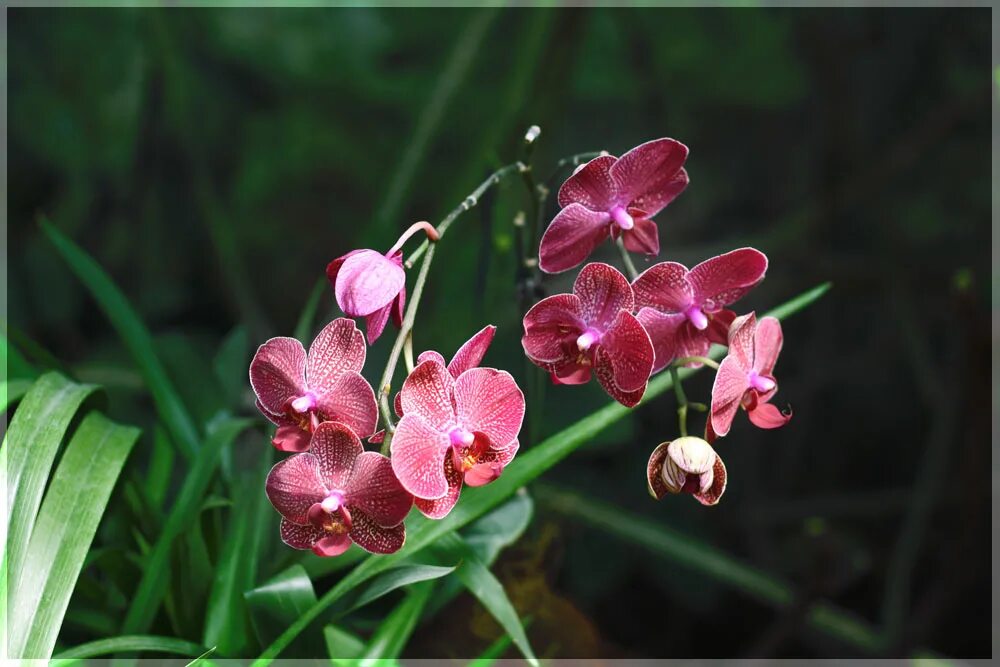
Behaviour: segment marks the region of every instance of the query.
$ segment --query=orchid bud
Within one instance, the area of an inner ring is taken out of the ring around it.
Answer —
[[[727,478],[726,469],[721,459],[709,443],[701,438],[686,436],[673,441],[660,444],[652,453],[647,466],[647,480],[649,493],[658,500],[668,493],[672,494],[689,493],[704,505],[713,505],[718,502],[725,490]]]

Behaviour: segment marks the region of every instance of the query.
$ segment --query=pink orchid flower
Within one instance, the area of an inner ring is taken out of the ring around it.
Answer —
[[[416,507],[429,518],[438,519],[447,515],[458,500],[463,485],[480,486],[496,479],[513,458],[519,446],[517,437],[522,424],[525,408],[524,396],[511,375],[493,368],[469,368],[455,377],[437,359],[427,359],[418,365],[404,382],[399,396],[403,415],[398,423],[390,444],[392,468],[405,489],[415,496]]]
[[[742,248],[709,259],[689,270],[684,265],[674,262],[659,263],[646,270],[632,284],[635,294],[638,319],[649,334],[656,352],[653,372],[660,371],[676,358],[706,355],[712,343],[725,344],[735,313],[724,308],[742,297],[763,279],[768,265],[767,256],[752,248]]]
[[[629,407],[636,405],[645,391],[654,359],[654,350],[648,335],[632,312],[634,305],[634,296],[627,279],[612,266],[601,263],[590,263],[581,270],[574,284],[573,293],[553,295],[538,302],[524,315],[522,345],[528,358],[549,373],[556,384],[581,384],[589,381],[593,370],[602,387],[616,400]]]
[[[257,397],[257,408],[278,427],[272,442],[278,450],[300,452],[308,448],[312,432],[324,421],[337,421],[346,424],[362,437],[370,435],[375,429],[377,421],[377,406],[372,388],[360,373],[366,357],[364,338],[351,319],[338,318],[327,325],[311,343],[308,354],[297,339],[286,337],[272,338],[259,347],[250,365],[250,383]]]
[[[728,433],[735,415],[741,406],[745,409],[751,422],[759,428],[771,429],[783,426],[791,419],[791,412],[785,414],[769,402],[777,391],[777,384],[773,372],[783,341],[781,326],[778,320],[772,317],[765,317],[757,321],[754,312],[735,319],[730,330],[728,355],[723,359],[717,372],[713,387],[710,417],[706,426],[706,435],[709,442]]]
[[[668,442],[664,442],[654,449],[647,464],[647,480],[649,493],[658,501],[668,493],[673,494],[689,493],[701,503],[710,506],[718,503],[725,490],[727,481],[727,472],[724,463],[708,442],[700,438],[687,436]]]
[[[310,451],[288,457],[273,467],[266,480],[266,493],[273,506],[282,516],[280,531],[283,542],[296,549],[310,549],[319,556],[337,556],[347,550],[353,541],[370,553],[386,554],[398,551],[405,543],[405,528],[402,522],[412,506],[413,498],[399,483],[387,458],[376,452],[366,452],[358,436],[346,425],[335,422],[326,422],[319,425],[313,435]]]
[[[396,327],[401,327],[406,297],[404,268],[401,247],[410,236],[422,229],[431,240],[437,240],[439,234],[429,223],[422,221],[410,226],[384,255],[374,250],[366,249],[354,250],[330,262],[326,270],[327,276],[334,289],[337,302],[342,311],[350,317],[365,317],[368,342],[372,344],[379,338],[391,316]]]
[[[545,273],[558,273],[580,265],[605,239],[622,237],[625,247],[630,251],[655,256],[659,251],[658,230],[651,219],[683,191],[688,183],[688,175],[683,166],[688,154],[688,147],[672,139],[663,138],[641,144],[618,158],[608,155],[595,158],[576,170],[560,189],[557,200],[562,209],[555,217],[542,237],[539,252],[539,266]]]

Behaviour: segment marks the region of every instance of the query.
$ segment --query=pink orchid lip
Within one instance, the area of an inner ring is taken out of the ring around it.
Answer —
[[[304,394],[294,399],[291,403],[292,409],[299,413],[305,413],[315,408],[317,404],[317,397],[312,391],[308,391]]]
[[[454,427],[449,433],[450,444],[454,447],[458,447],[462,446],[467,447],[472,445],[475,441],[475,437],[473,433],[460,427]]]
[[[345,496],[342,490],[331,490],[321,503],[321,507],[327,514],[332,514],[340,509],[344,506]]]
[[[767,377],[759,375],[756,371],[751,371],[748,375],[748,381],[750,386],[757,391],[764,393],[771,391],[777,384],[771,379]]]
[[[593,327],[588,327],[577,339],[576,343],[578,348],[581,352],[589,350],[593,345],[600,342],[602,333]]]
[[[700,308],[696,305],[691,305],[683,313],[696,329],[701,330],[705,330],[708,326],[708,318]]]
[[[610,214],[612,219],[621,229],[626,231],[631,230],[634,226],[634,220],[624,207],[618,205],[611,209]]]

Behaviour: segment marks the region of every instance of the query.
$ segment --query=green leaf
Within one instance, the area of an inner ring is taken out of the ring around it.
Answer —
[[[455,571],[455,567],[427,565],[423,564],[408,564],[394,568],[373,578],[371,582],[341,615],[345,615],[354,610],[362,607],[381,597],[401,587],[424,581],[439,579]]]
[[[0,382],[0,410],[5,411],[12,405],[25,396],[30,388],[33,384],[33,380],[20,379],[22,380],[9,380]]]
[[[478,657],[474,660],[470,662],[470,667],[490,667],[508,648],[512,643],[510,636],[506,634],[502,634]]]
[[[332,625],[328,625],[323,628],[323,633],[327,648],[327,654],[335,664],[353,664],[353,659],[361,656],[365,649],[365,643],[355,635]]]
[[[461,500],[445,519],[432,521],[418,515],[409,521],[407,527],[407,544],[396,554],[366,559],[341,580],[316,603],[297,619],[269,646],[262,653],[256,664],[265,665],[268,660],[278,656],[289,643],[326,609],[358,585],[418,552],[450,532],[458,530],[500,504],[523,486],[540,476],[599,432],[629,414],[629,409],[614,401],[519,455],[497,480],[486,486],[464,490]],[[829,285],[825,283],[767,314],[786,317],[810,305],[827,291]],[[672,388],[671,375],[664,373],[650,380],[642,403],[647,403]],[[701,370],[685,368],[678,372],[682,380]],[[715,358],[721,357],[721,349],[712,352]]]
[[[198,448],[199,434],[156,353],[151,335],[127,299],[95,260],[43,218],[40,223],[41,228],[77,277],[84,283],[122,339],[149,388],[158,411],[171,433],[173,441],[178,445],[185,456],[193,457]]]
[[[527,528],[533,516],[534,504],[526,489],[522,488],[509,500],[495,509],[485,514],[465,528],[461,533],[462,539],[468,544],[485,564],[492,564],[502,549],[515,543]]]
[[[54,660],[82,659],[121,653],[125,654],[143,652],[165,653],[193,657],[203,654],[206,649],[198,644],[177,638],[148,635],[123,635],[116,637],[102,639],[90,642],[65,650],[54,656]]]
[[[223,390],[227,404],[236,406],[247,387],[247,376],[250,359],[250,347],[249,338],[246,328],[241,325],[233,329],[221,344],[213,360],[213,369],[216,381]]]
[[[14,579],[21,574],[32,531],[49,475],[65,433],[84,400],[95,391],[97,387],[72,383],[58,373],[50,372],[40,377],[26,395],[13,416],[0,453],[0,476],[6,489],[7,511],[3,519],[4,546],[1,585],[5,594],[8,575]],[[0,628],[7,629],[6,605],[0,605]]]
[[[398,657],[411,636],[434,589],[434,582],[429,581],[414,585],[409,589],[408,594],[380,625],[370,640],[360,664],[365,665],[372,661]]]
[[[233,510],[229,517],[229,527],[209,598],[204,629],[204,645],[217,647],[223,656],[244,655],[250,641],[249,614],[243,593],[253,586],[256,576],[264,525],[258,520],[261,514],[269,517],[267,497],[264,492],[265,480],[273,458],[269,455],[261,456],[261,463],[255,473],[246,475],[238,486]]]
[[[446,552],[453,557],[459,556],[462,560],[456,571],[456,575],[462,583],[480,602],[501,626],[531,665],[537,667],[538,661],[531,648],[518,615],[510,601],[501,583],[472,549],[457,535],[453,533],[441,538],[435,545],[435,549]]]
[[[69,602],[85,558],[121,469],[139,435],[138,429],[117,425],[96,412],[91,412],[81,422],[55,472],[31,535],[24,568],[15,578],[9,601],[9,612],[12,617],[9,648],[11,654],[34,658],[50,658]]]
[[[153,448],[145,484],[145,495],[152,507],[157,511],[162,511],[166,500],[174,464],[174,449],[165,430],[157,423],[153,433]]]
[[[212,431],[198,452],[191,469],[187,472],[183,484],[166,520],[163,530],[156,540],[145,564],[142,578],[136,591],[122,629],[125,634],[140,634],[149,628],[164,598],[169,581],[170,570],[169,563],[170,550],[174,540],[197,520],[203,498],[219,462],[222,453],[242,431],[256,423],[253,419],[230,419],[223,422]]]
[[[261,645],[266,645],[271,642],[280,634],[282,629],[316,605],[317,598],[312,583],[305,570],[301,565],[293,565],[280,573],[261,586],[244,594],[250,611],[253,628]],[[311,636],[304,645],[311,650],[309,655],[316,655],[321,648],[312,645]]]

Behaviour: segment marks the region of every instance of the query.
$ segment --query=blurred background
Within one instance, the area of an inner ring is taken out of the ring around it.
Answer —
[[[220,348],[245,357],[271,335],[288,335],[329,260],[359,246],[386,250],[413,219],[439,220],[495,168],[519,158],[526,127],[543,128],[532,159],[539,179],[553,172],[558,158],[585,151],[623,152],[648,139],[671,135],[690,146],[690,188],[658,217],[663,258],[693,264],[720,252],[752,244],[771,258],[767,280],[736,307],[763,311],[825,280],[834,282],[829,295],[786,323],[777,401],[796,414],[787,428],[763,433],[742,418],[718,448],[729,469],[729,488],[720,506],[705,509],[686,496],[652,502],[645,489],[645,462],[654,445],[677,436],[674,396],[658,396],[534,483],[535,519],[496,565],[540,655],[559,657],[726,657],[900,655],[928,652],[970,658],[990,655],[990,127],[996,103],[990,82],[989,9],[548,9],[384,10],[8,10],[8,336],[30,361],[109,387],[108,414],[147,430],[128,465],[145,468],[155,414],[139,375],[103,314],[37,228],[40,213],[94,256],[140,311],[185,402],[202,424],[224,409],[253,414],[246,379],[212,372]],[[525,186],[510,178],[456,224],[437,251],[415,333],[416,348],[450,353],[487,322],[500,328],[486,361],[525,379],[512,219],[530,206]],[[417,633],[406,651],[413,657],[469,657],[497,633],[469,596],[454,601],[447,633]],[[530,419],[525,449],[604,404],[607,397],[594,384],[549,389]],[[375,381],[394,337],[386,334],[370,352],[364,374]],[[71,613],[66,631],[72,641],[101,637],[102,631]],[[707,401],[712,379],[703,373],[685,385],[691,400]],[[324,290],[317,326],[338,315],[331,290]],[[544,280],[544,294],[568,291],[573,272]],[[270,449],[262,434],[239,444],[241,457]],[[618,264],[610,245],[599,258]]]

